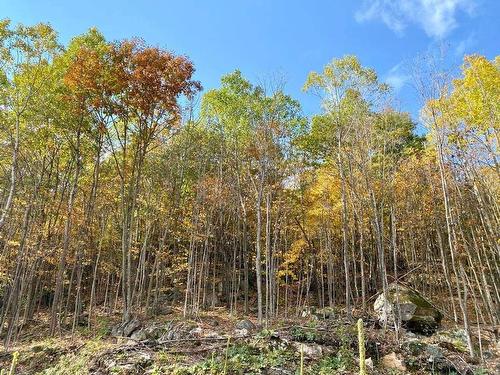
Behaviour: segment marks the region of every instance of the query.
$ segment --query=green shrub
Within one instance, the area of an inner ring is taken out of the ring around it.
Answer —
[[[291,331],[292,336],[295,341],[304,342],[313,342],[317,340],[318,339],[318,335],[317,331],[313,328],[293,327]]]

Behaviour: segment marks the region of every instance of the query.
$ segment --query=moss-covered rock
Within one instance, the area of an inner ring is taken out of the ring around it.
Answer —
[[[439,326],[442,318],[442,313],[416,291],[402,285],[392,283],[389,287],[386,295],[380,294],[373,305],[380,321],[390,324],[394,323],[395,317],[399,315],[400,320],[404,326],[411,331],[428,335],[434,333]]]
[[[447,348],[454,351],[464,353],[468,352],[467,343],[467,335],[464,329],[451,329],[447,330],[439,331],[436,336],[436,341],[437,339],[439,345]]]

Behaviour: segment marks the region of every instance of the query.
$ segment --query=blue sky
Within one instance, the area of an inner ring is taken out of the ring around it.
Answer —
[[[500,52],[500,0],[494,0],[359,0],[331,1],[267,0],[192,0],[164,1],[91,0],[81,1],[65,0],[0,0],[0,18],[9,18],[15,23],[33,24],[39,22],[48,22],[59,32],[62,43],[94,26],[98,27],[110,41],[137,36],[151,43],[190,57],[197,67],[196,77],[206,89],[218,86],[220,76],[239,68],[253,83],[275,76],[284,78],[287,92],[302,102],[305,115],[320,111],[318,98],[300,91],[309,71],[320,69],[333,58],[349,54],[356,54],[364,65],[374,68],[382,79],[396,87],[398,109],[409,111],[417,119],[419,105],[404,68],[407,61],[437,45],[446,44],[450,63],[458,66],[464,53],[480,53],[492,58]]]

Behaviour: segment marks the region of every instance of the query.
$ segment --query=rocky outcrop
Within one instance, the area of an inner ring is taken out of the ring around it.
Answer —
[[[259,324],[251,333],[240,335],[235,327],[236,322],[244,330],[253,326],[247,322],[218,315],[199,318],[195,321],[178,318],[168,321],[158,318],[153,321],[141,321],[143,326],[133,329],[139,324],[135,322],[116,326],[115,332],[122,332],[119,336],[132,332],[128,340],[103,340],[93,339],[82,345],[74,343],[68,338],[48,342],[42,341],[30,347],[25,346],[20,356],[19,373],[28,374],[74,374],[85,373],[101,375],[121,374],[136,375],[169,374],[248,374],[289,375],[297,373],[302,363],[306,374],[353,374],[358,372],[360,358],[357,354],[358,338],[354,324],[337,319],[317,319],[311,316],[309,321],[294,321],[292,326],[287,325],[271,330],[260,330]],[[463,329],[451,328],[440,330],[430,336],[419,335],[402,328],[399,332],[397,339],[391,330],[385,330],[367,319],[365,335],[365,361],[368,374],[451,374],[464,375],[500,373],[500,367],[496,350],[498,337],[494,327],[482,330],[481,338],[484,361],[480,363],[479,348],[475,348],[476,357],[472,358],[466,349],[467,337]],[[0,367],[7,368],[12,358],[11,353],[0,354]],[[477,331],[471,330],[474,344],[478,343]],[[220,322],[214,331],[214,321]]]
[[[395,352],[392,352],[382,357],[381,360],[382,367],[391,370],[395,370],[404,372],[407,370],[405,365],[403,361],[399,358],[398,357]]]
[[[126,322],[121,323],[113,327],[111,332],[112,336],[119,337],[129,337],[136,331],[141,327],[141,323],[136,319],[133,319]]]
[[[248,331],[252,331],[256,329],[256,327],[254,323],[247,319],[246,319],[238,321],[235,325],[235,329],[240,330],[246,329]]]
[[[305,358],[312,359],[320,359],[323,355],[323,348],[321,345],[314,343],[305,343],[293,342],[292,345],[298,353],[302,353],[303,354]]]
[[[312,315],[318,319],[334,319],[336,316],[336,312],[334,308],[330,307],[323,307],[325,308],[320,308],[313,311]]]
[[[419,337],[402,338],[405,340],[400,347],[404,353],[406,367],[410,368],[414,372],[425,370],[430,373],[455,374],[466,375],[474,373],[474,361],[465,353],[451,345],[447,339],[443,341],[443,336],[440,334],[436,334],[430,337],[418,336]]]
[[[134,340],[140,341],[151,340],[158,340],[165,332],[165,327],[163,326],[156,325],[153,325],[146,327],[137,330],[130,336]]]
[[[89,374],[102,375],[118,374],[131,375],[144,374],[146,369],[153,363],[153,355],[150,350],[143,348],[139,348],[135,346],[123,346],[108,350],[93,358],[89,365]]]
[[[386,297],[383,293],[379,295],[374,304],[374,309],[381,323],[394,324],[395,319],[398,315],[403,326],[413,332],[429,335],[435,332],[439,326],[442,318],[442,313],[416,291],[402,285],[396,284],[391,284],[388,289]]]

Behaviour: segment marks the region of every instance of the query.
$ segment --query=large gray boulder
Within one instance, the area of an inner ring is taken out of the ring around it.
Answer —
[[[432,305],[416,291],[399,284],[391,284],[388,289],[387,296],[381,293],[374,303],[374,309],[379,319],[382,323],[393,324],[398,313],[402,324],[410,331],[427,335],[434,333],[439,326],[442,318],[441,312]]]
[[[114,326],[111,331],[112,336],[119,337],[129,337],[137,330],[141,327],[141,325],[140,321],[134,318],[126,322],[123,322]]]
[[[153,325],[142,328],[141,328],[133,332],[131,336],[132,339],[137,341],[158,340],[165,332],[165,326],[159,325]]]
[[[243,330],[244,329],[248,331],[251,331],[256,329],[256,327],[254,323],[247,319],[245,319],[238,321],[235,325],[235,329],[239,330]]]

